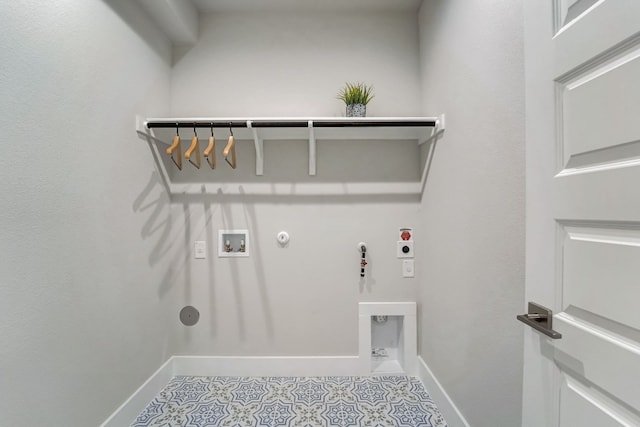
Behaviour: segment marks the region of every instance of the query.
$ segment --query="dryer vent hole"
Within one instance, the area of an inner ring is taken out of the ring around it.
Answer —
[[[179,317],[181,322],[186,326],[193,326],[198,322],[199,318],[199,311],[195,307],[191,306],[184,306],[180,312]]]

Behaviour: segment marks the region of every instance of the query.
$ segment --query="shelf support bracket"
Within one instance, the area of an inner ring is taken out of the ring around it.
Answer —
[[[247,128],[253,129],[252,130],[254,141],[256,156],[256,175],[260,176],[264,175],[264,168],[263,139],[259,137],[257,129],[252,127],[252,121],[247,119]]]
[[[432,129],[429,135],[424,139],[419,140],[418,145],[421,145],[431,141],[435,138],[441,133],[445,131],[445,114],[440,114],[436,120],[435,126]]]
[[[314,129],[312,120],[308,120],[309,136],[309,176],[316,176],[316,142]]]

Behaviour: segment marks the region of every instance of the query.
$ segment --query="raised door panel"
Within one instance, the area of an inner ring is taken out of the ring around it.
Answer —
[[[523,424],[529,426],[640,426],[640,247],[640,0],[543,0],[547,6],[540,6],[540,0],[527,0],[527,12],[538,16],[527,23],[527,47],[533,47],[535,54],[527,54],[528,198],[527,295],[546,296],[547,300],[535,301],[554,308],[553,328],[563,335],[559,341],[541,337],[536,342],[525,335],[525,384],[537,389],[525,392]]]

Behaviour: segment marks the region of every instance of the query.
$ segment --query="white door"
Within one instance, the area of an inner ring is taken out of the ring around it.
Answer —
[[[525,325],[524,346],[523,425],[533,427],[574,427],[640,426],[640,0],[524,0],[527,116],[527,218],[526,301],[533,301],[553,310],[553,329],[562,334],[562,339],[552,339]]]

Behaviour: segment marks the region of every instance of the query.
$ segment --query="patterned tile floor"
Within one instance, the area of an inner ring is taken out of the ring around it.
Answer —
[[[348,427],[352,426],[383,427],[437,427],[446,426],[445,420],[419,380],[415,378],[403,376],[358,377],[191,377],[180,376],[173,378],[137,418],[131,426],[180,427],[215,427],[219,426],[240,427],[258,426],[273,427],[316,427],[325,426]]]

